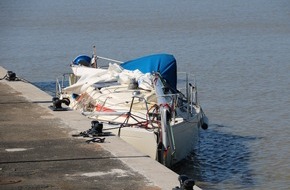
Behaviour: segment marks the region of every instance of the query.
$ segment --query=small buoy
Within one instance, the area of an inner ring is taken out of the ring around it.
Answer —
[[[205,130],[208,129],[208,124],[204,123],[203,123],[201,127],[203,127],[201,128]]]

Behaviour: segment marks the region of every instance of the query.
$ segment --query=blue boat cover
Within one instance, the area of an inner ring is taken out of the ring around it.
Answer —
[[[78,56],[73,60],[73,64],[76,65],[81,65],[90,66],[91,59],[92,58],[86,55],[80,55]]]
[[[166,81],[172,89],[176,90],[177,78],[177,71],[176,60],[173,55],[165,54],[154,54],[156,55],[151,55],[143,57],[133,60],[122,63],[120,66],[128,70],[134,70],[138,69],[139,70],[143,73],[148,73],[159,72],[161,75]]]

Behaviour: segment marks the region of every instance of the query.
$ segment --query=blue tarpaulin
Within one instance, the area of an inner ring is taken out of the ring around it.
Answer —
[[[74,66],[75,65],[79,65],[90,66],[91,61],[91,57],[90,57],[86,55],[81,55],[77,56],[73,61]]]
[[[128,70],[134,70],[138,69],[139,70],[143,73],[148,73],[159,72],[161,75],[166,81],[170,86],[172,88],[176,91],[177,77],[177,71],[176,60],[173,55],[165,54],[154,54],[156,55],[151,55],[143,57],[133,60],[122,63],[120,66]]]

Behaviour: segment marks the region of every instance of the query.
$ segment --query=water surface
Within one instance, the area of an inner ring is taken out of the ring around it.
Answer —
[[[98,54],[123,61],[154,53],[169,53],[174,55],[178,62],[178,70],[195,73],[199,91],[199,99],[211,122],[209,129],[201,132],[199,145],[194,153],[175,170],[180,173],[184,173],[196,179],[199,185],[205,189],[289,189],[290,185],[290,139],[289,134],[290,76],[290,2],[286,0],[217,0],[182,0],[139,1],[127,0],[121,1],[89,0],[85,1],[67,0],[49,1],[37,0],[1,0],[0,5],[0,65],[48,91],[53,91],[55,78],[69,71],[69,63],[79,54],[92,54],[92,45],[96,45]]]

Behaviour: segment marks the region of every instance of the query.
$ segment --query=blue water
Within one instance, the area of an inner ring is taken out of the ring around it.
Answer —
[[[290,119],[289,115],[290,95],[290,0],[202,0],[185,0],[181,1],[167,0],[155,1],[151,0],[141,1],[125,0],[121,1],[89,0],[84,1],[68,0],[25,0],[1,0],[0,5],[0,65],[7,69],[16,72],[18,76],[26,79],[50,93],[54,90],[54,82],[56,78],[69,71],[69,63],[79,54],[92,54],[92,46],[96,45],[98,55],[125,61],[141,56],[154,53],[169,53],[174,55],[178,62],[178,70],[195,73],[199,91],[199,99],[211,123],[209,130],[201,132],[199,145],[191,156],[174,170],[179,173],[184,173],[196,179],[199,186],[205,189],[289,189],[290,185]]]

